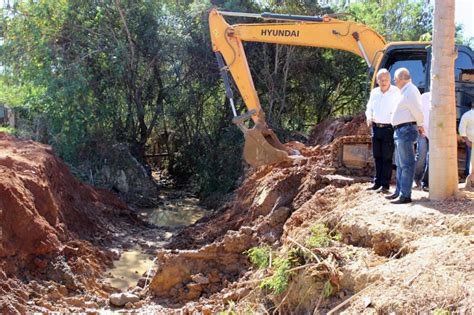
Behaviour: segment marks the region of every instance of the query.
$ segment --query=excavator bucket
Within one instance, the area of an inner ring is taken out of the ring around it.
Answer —
[[[281,162],[289,159],[288,153],[275,147],[276,146],[281,144],[271,130],[267,130],[263,131],[255,128],[244,130],[245,143],[243,155],[245,160],[252,166],[254,167]]]

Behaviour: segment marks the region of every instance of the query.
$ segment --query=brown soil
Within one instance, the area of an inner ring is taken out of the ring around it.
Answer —
[[[57,309],[54,301],[63,297],[67,300],[70,293],[76,292],[93,291],[99,295],[106,296],[106,289],[97,281],[107,265],[111,264],[112,256],[98,247],[110,243],[116,238],[115,234],[125,222],[133,222],[129,217],[131,212],[126,205],[109,192],[95,189],[80,182],[72,176],[63,162],[54,155],[50,147],[30,141],[19,140],[0,132],[0,234],[1,238],[0,255],[0,311],[6,313]],[[41,297],[48,293],[51,297],[41,305],[35,305],[32,299]],[[80,306],[79,301],[72,301],[73,306]]]
[[[342,176],[347,170],[337,168],[331,155],[333,148],[329,146],[309,147],[301,150],[304,158],[274,166],[262,167],[249,174],[231,201],[213,216],[204,219],[177,234],[166,250],[158,251],[160,264],[149,288],[153,298],[148,301],[177,309],[189,315],[196,312],[213,313],[224,310],[246,313],[250,310],[263,313],[324,314],[337,307],[349,313],[412,313],[442,310],[465,312],[473,308],[474,266],[474,198],[469,193],[444,202],[429,202],[427,192],[414,191],[414,204],[400,206],[391,204],[380,194],[365,191],[367,184],[358,184],[368,178]],[[319,222],[342,235],[341,241],[332,241],[328,248],[312,249],[322,262],[317,264],[307,261],[308,266],[293,274],[288,290],[279,296],[257,286],[262,279],[269,276],[268,272],[250,267],[245,250],[253,246],[270,245],[276,252],[288,252],[291,248],[299,250],[310,236],[310,228]],[[331,297],[323,298],[324,282],[329,280],[335,289]]]
[[[177,309],[189,315],[195,312],[210,313],[231,309],[240,314],[248,311],[304,314],[309,313],[324,314],[347,301],[339,310],[352,314],[433,312],[437,309],[468,314],[474,307],[473,291],[474,283],[474,199],[471,194],[442,202],[429,202],[426,192],[414,191],[414,204],[400,206],[391,204],[380,194],[366,191],[367,184],[356,184],[345,186],[350,181],[336,175],[325,181],[318,166],[311,168],[307,165],[280,165],[265,173],[256,172],[246,180],[236,196],[235,202],[211,219],[201,221],[179,234],[180,241],[169,244],[184,248],[186,242],[192,250],[164,250],[159,253],[160,264],[149,289],[155,298],[148,301]],[[328,248],[313,249],[326,269],[314,269],[314,262],[293,275],[287,292],[277,296],[266,290],[259,289],[258,284],[268,273],[250,266],[243,251],[253,246],[267,244],[277,251],[285,252],[292,248],[301,248],[294,243],[303,244],[310,236],[310,228],[319,222],[341,233],[343,239],[331,242]],[[331,297],[321,298],[325,281],[329,279],[336,289]],[[233,212],[235,220],[230,231],[225,224]]]
[[[137,243],[145,251],[156,254],[157,264],[155,270],[140,281],[133,291],[141,298],[140,302],[127,304],[126,308],[145,313],[170,314],[212,314],[224,311],[240,314],[255,313],[296,314],[325,314],[331,311],[348,314],[410,314],[448,311],[468,314],[474,307],[474,194],[466,192],[453,199],[440,202],[430,202],[426,192],[414,191],[414,203],[407,205],[392,205],[381,194],[365,191],[369,178],[352,176],[333,159],[334,144],[322,145],[322,137],[313,132],[316,146],[301,149],[302,157],[293,161],[249,171],[243,183],[228,202],[210,215],[188,227],[180,229],[149,229],[142,225],[131,226],[128,209],[109,194],[95,190],[71,178],[67,170],[47,147],[2,136],[0,159],[2,226],[6,226],[6,210],[18,200],[15,212],[28,218],[39,235],[17,236],[16,228],[4,229],[2,234],[6,240],[0,261],[5,266],[0,273],[0,304],[7,311],[63,310],[107,310],[107,296],[115,290],[102,283],[104,266],[110,264],[113,254],[98,245],[127,247]],[[287,289],[280,295],[259,287],[260,282],[272,274],[272,268],[259,269],[251,265],[244,251],[252,246],[271,246],[274,256],[297,251],[301,265],[293,271]],[[332,240],[324,247],[309,247],[310,229],[317,224],[323,224],[342,237],[338,240]],[[365,137],[359,119],[333,129],[333,135],[338,132]],[[35,200],[53,200],[46,208]],[[4,199],[11,192],[24,197]],[[331,289],[329,296],[323,295],[328,283]],[[19,261],[24,267],[21,271],[14,267]]]
[[[343,136],[366,135],[370,135],[370,131],[366,123],[365,113],[361,113],[354,117],[344,117],[328,119],[315,126],[311,131],[308,142],[308,145],[312,146],[319,145],[325,145],[329,144],[334,140]]]

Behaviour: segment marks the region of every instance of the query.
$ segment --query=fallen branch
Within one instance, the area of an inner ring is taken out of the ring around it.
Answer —
[[[272,315],[277,314],[277,312],[286,300],[288,297],[289,293],[290,293],[293,286],[293,283],[291,283],[289,289],[288,289],[286,294],[279,304],[273,312]]]
[[[355,298],[359,296],[370,288],[374,286],[378,283],[372,283],[372,284],[368,286],[362,290],[352,296],[348,299],[338,305],[334,308],[330,310],[327,314],[327,315],[331,315],[333,314],[340,309],[350,302],[354,300]]]
[[[309,263],[304,265],[298,266],[288,270],[288,272],[291,272],[306,268],[307,267],[313,266],[316,264],[314,263]]]
[[[424,268],[421,269],[410,279],[404,284],[407,286],[411,286],[411,285],[416,278],[424,271]]]
[[[310,253],[316,260],[320,265],[321,261],[317,255],[312,251],[299,243],[292,238],[288,236],[287,238],[292,242],[304,250]]]
[[[316,315],[316,313],[319,308],[320,304],[321,304],[324,292],[324,290],[322,290],[320,295],[316,306],[313,311],[313,315]]]

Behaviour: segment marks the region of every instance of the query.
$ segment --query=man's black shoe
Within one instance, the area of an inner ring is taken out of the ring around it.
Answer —
[[[399,197],[399,194],[395,194],[395,193],[391,195],[385,197],[386,199],[391,200],[395,199]]]
[[[413,199],[401,196],[399,199],[391,202],[393,204],[402,204],[411,203]]]
[[[429,192],[429,187],[427,186],[422,186],[422,190],[426,192]]]
[[[389,188],[387,187],[382,187],[381,189],[376,192],[380,193],[385,194],[389,193]]]
[[[368,188],[367,190],[377,190],[382,186],[380,185],[374,184],[374,185]]]

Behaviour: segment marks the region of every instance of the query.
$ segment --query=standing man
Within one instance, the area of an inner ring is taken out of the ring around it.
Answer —
[[[375,162],[375,173],[374,185],[368,190],[377,190],[381,188],[380,192],[387,193],[389,189],[392,171],[392,160],[394,149],[393,128],[391,124],[391,115],[400,99],[400,91],[397,87],[390,84],[391,78],[390,74],[387,70],[382,68],[378,72],[376,77],[379,87],[372,89],[366,111],[367,125],[372,128],[372,149]]]
[[[395,199],[399,197],[399,199],[391,202],[395,204],[403,204],[412,202],[411,195],[415,169],[415,154],[414,145],[418,139],[418,134],[424,133],[423,124],[423,114],[421,110],[421,95],[417,87],[411,81],[411,77],[407,68],[398,68],[395,73],[395,83],[401,92],[401,100],[396,106],[391,118],[391,122],[394,129],[395,151],[397,170],[397,185],[394,193],[386,198],[389,199]]]
[[[459,133],[468,147],[471,149],[470,166],[470,172],[466,179],[466,188],[470,188],[474,186],[474,154],[472,154],[472,150],[474,139],[474,102],[471,102],[471,110],[463,114],[459,126]]]
[[[424,134],[420,134],[417,143],[415,171],[415,183],[417,187],[425,191],[428,191],[429,184],[428,180],[429,160],[428,158],[429,154],[429,121],[430,101],[431,93],[427,92],[421,95],[422,110],[424,121],[423,126],[424,130]]]

